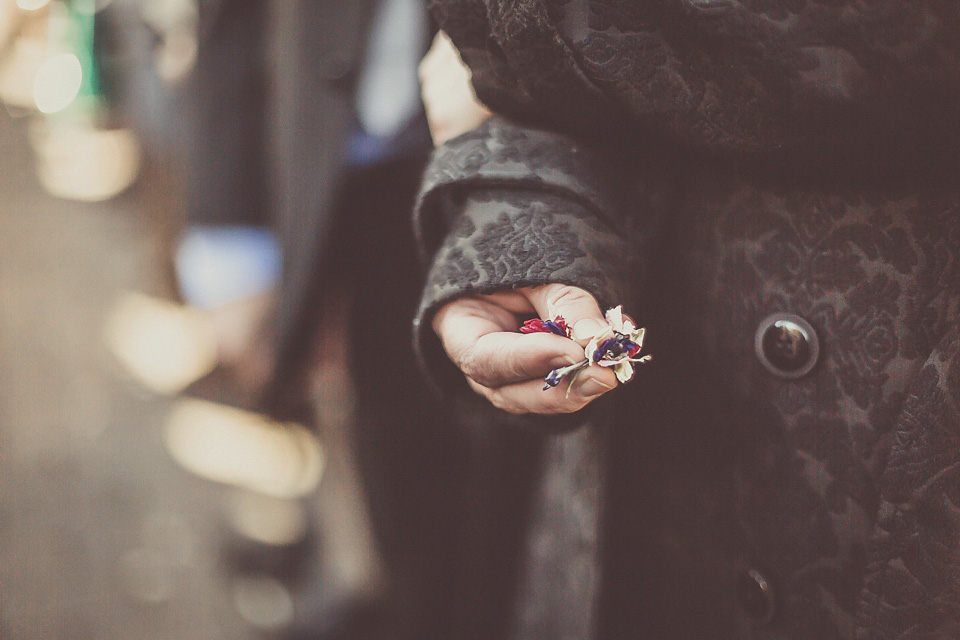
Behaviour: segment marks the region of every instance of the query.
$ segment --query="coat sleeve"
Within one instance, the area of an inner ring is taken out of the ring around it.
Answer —
[[[960,638],[960,330],[955,329],[942,340],[919,373],[897,423],[883,480],[881,505],[876,530],[868,550],[868,570],[861,605],[861,630],[857,640],[916,638]]]
[[[428,166],[415,214],[418,241],[429,272],[415,327],[417,351],[432,383],[445,395],[472,395],[462,376],[447,359],[430,325],[433,313],[443,304],[462,296],[551,283],[571,284],[591,291],[603,308],[620,304],[642,322],[642,312],[636,299],[650,255],[648,250],[660,220],[663,199],[637,188],[637,179],[624,173],[629,164],[604,157],[564,136],[523,127],[496,116],[477,129],[438,148]]]

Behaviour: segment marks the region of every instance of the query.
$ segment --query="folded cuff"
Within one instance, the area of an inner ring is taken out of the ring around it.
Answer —
[[[430,265],[426,285],[415,325],[416,350],[431,382],[447,399],[506,417],[472,392],[461,374],[447,358],[429,323],[437,308],[462,296],[554,283],[577,285],[593,294],[602,308],[623,304],[628,313],[635,308],[634,292],[639,291],[651,233],[638,234],[637,214],[659,221],[655,212],[663,209],[652,198],[630,197],[635,192],[636,178],[628,179],[615,163],[605,162],[568,138],[547,132],[527,129],[495,117],[479,128],[438,148],[427,170],[416,211],[417,231],[423,258]],[[583,421],[585,416],[526,420],[541,423],[549,430],[564,429]]]

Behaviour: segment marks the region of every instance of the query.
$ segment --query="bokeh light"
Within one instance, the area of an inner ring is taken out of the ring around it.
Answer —
[[[234,529],[247,538],[265,544],[278,546],[289,545],[301,540],[307,533],[307,516],[301,503],[297,500],[266,495],[258,492],[238,489],[233,495],[229,503],[229,517]]]
[[[81,87],[83,75],[81,64],[77,56],[72,53],[63,53],[52,57],[39,68],[35,77],[33,86],[34,98],[37,107],[40,112],[49,114],[61,111],[70,105],[78,94]]]
[[[184,468],[208,480],[249,489],[263,494],[281,498],[296,498],[312,492],[319,482],[324,468],[324,454],[314,435],[301,425],[293,423],[277,423],[261,415],[213,402],[188,398],[177,401],[164,424],[164,440],[168,453]]]
[[[50,0],[17,0],[16,4],[19,9],[31,11],[41,9],[49,4]]]
[[[291,622],[294,613],[292,598],[286,588],[277,579],[267,576],[256,576],[236,579],[233,589],[233,597],[236,609],[247,622],[256,627],[267,630],[278,630]]]
[[[159,394],[174,394],[211,370],[216,365],[216,351],[200,313],[174,303],[130,291],[120,297],[111,311],[105,329],[105,341],[111,352],[137,380],[147,388]]]
[[[57,197],[88,202],[102,201],[113,197],[131,185],[139,175],[141,160],[140,144],[134,133],[127,129],[98,129],[78,123],[49,123],[37,120],[31,128],[32,140],[36,154],[38,178],[48,193]]]

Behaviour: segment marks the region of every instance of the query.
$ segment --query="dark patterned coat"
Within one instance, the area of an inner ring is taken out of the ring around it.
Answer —
[[[438,387],[475,417],[540,433],[542,466],[524,544],[511,635],[522,638],[768,638],[815,639],[960,638],[960,234],[960,29],[956,2],[891,0],[435,0],[435,15],[473,69],[477,93],[500,116],[437,149],[426,176],[417,218],[425,255],[433,262],[417,328],[421,354]],[[620,303],[646,327],[654,362],[641,368],[636,379],[572,418],[510,419],[472,396],[428,329],[431,311],[457,296],[549,282],[573,283],[592,291],[604,307]]]

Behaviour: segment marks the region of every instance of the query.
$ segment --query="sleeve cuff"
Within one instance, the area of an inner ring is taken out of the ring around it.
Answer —
[[[597,222],[582,205],[552,194],[493,188],[478,190],[466,199],[455,227],[438,251],[429,273],[416,327],[416,344],[421,362],[436,390],[445,397],[467,396],[463,403],[476,398],[475,404],[487,404],[466,385],[461,373],[448,359],[430,325],[431,319],[436,310],[447,302],[463,296],[552,283],[570,284],[591,291],[603,309],[620,303],[627,294],[621,261],[628,255],[626,243]],[[582,417],[540,419],[537,424],[549,431],[571,429],[583,421]],[[486,409],[505,416],[504,412],[491,408]],[[527,416],[525,422],[533,424],[533,416]]]
[[[424,262],[429,265],[426,286],[415,324],[415,348],[433,389],[459,409],[467,408],[503,422],[519,422],[550,433],[579,426],[589,417],[590,408],[569,416],[513,416],[494,408],[469,388],[461,372],[449,361],[430,325],[437,308],[459,297],[551,283],[571,284],[592,292],[603,309],[621,304],[637,318],[635,292],[639,291],[652,253],[649,249],[663,220],[665,184],[649,190],[639,186],[634,164],[606,158],[564,136],[520,126],[495,116],[478,128],[439,147],[428,165],[415,212],[418,241]]]

